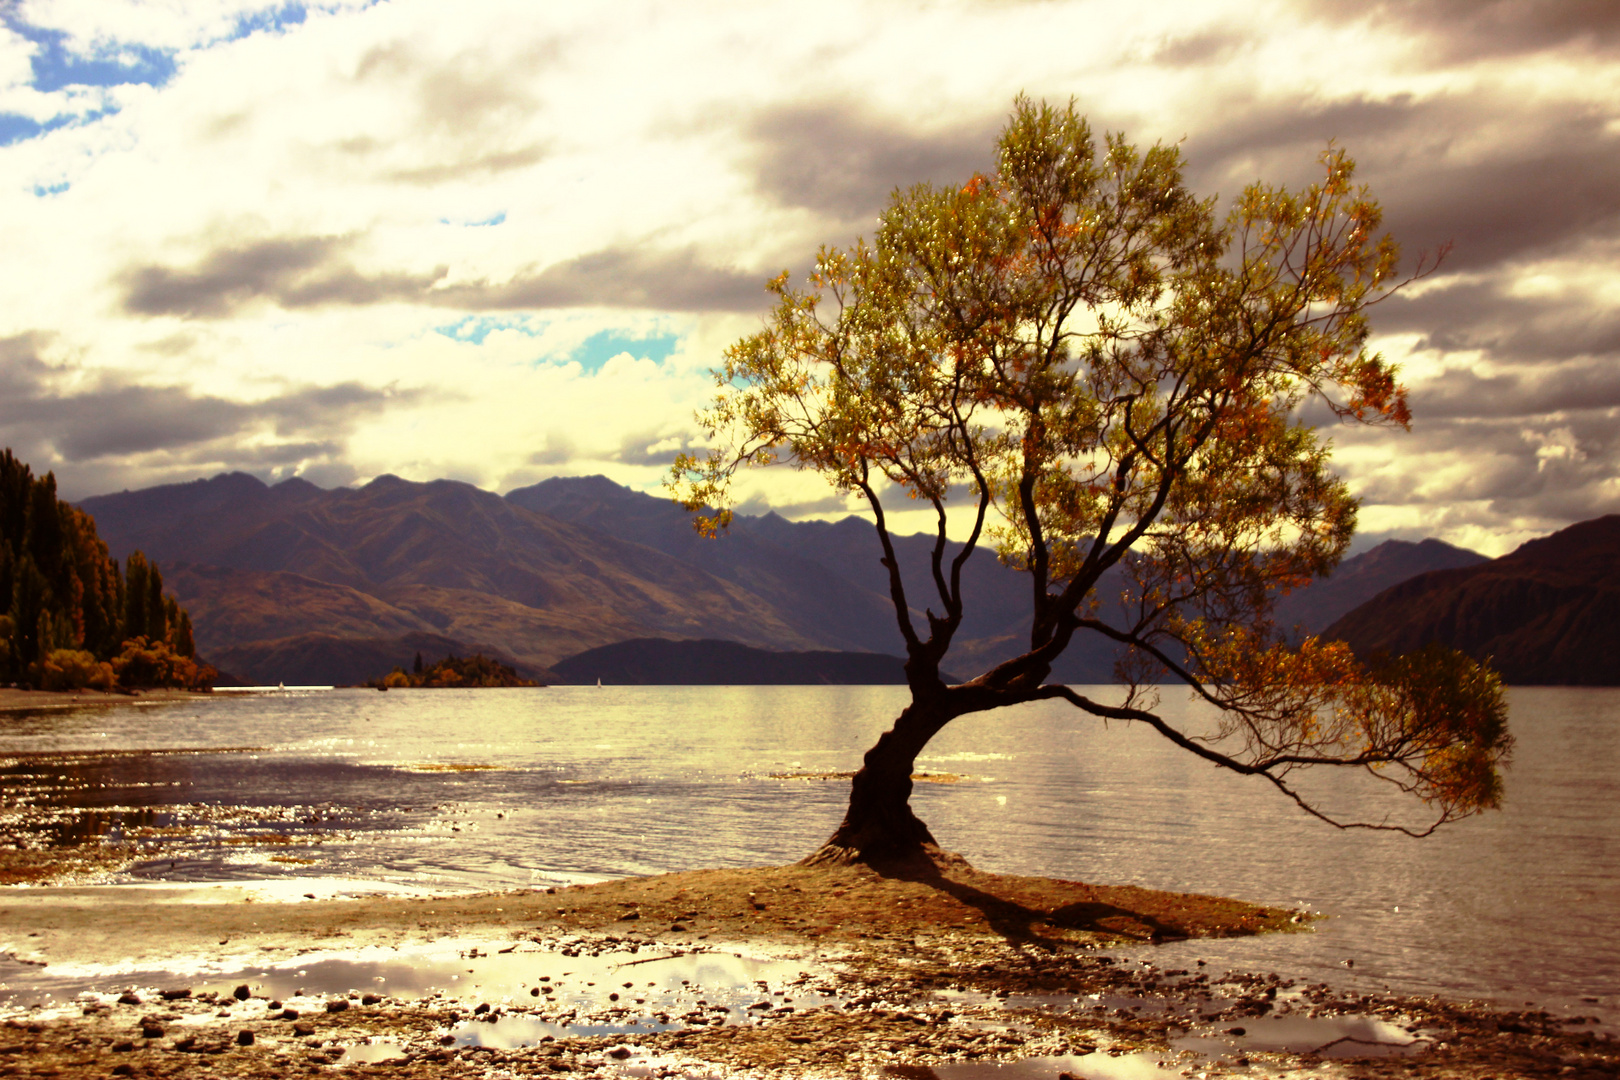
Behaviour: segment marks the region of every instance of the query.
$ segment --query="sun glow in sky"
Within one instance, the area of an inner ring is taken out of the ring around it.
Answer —
[[[768,276],[806,270],[817,247],[868,233],[893,187],[923,180],[958,182],[989,163],[992,141],[1017,92],[1078,104],[1098,128],[1182,144],[1195,189],[1229,198],[1252,179],[1305,182],[1330,138],[1352,153],[1409,255],[1454,244],[1440,273],[1375,311],[1376,347],[1400,361],[1413,392],[1413,432],[1337,430],[1337,463],[1364,499],[1362,529],[1370,538],[1438,536],[1495,555],[1528,538],[1620,507],[1620,6],[1546,0],[1063,2],[571,4],[401,0],[266,4],[258,0],[22,0],[0,7],[0,321],[0,425],[5,443],[74,498],[243,469],[272,481],[298,474],[329,488],[389,472],[420,481],[449,476],[501,492],[548,476],[598,473],[653,491],[676,451],[692,446],[722,348],[760,324]],[[748,478],[750,504],[798,516],[845,512],[817,478],[774,469]]]

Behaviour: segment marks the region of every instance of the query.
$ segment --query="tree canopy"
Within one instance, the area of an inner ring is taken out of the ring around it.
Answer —
[[[164,593],[161,571],[138,551],[130,554],[122,571],[99,536],[91,516],[57,498],[54,474],[39,478],[8,449],[0,454],[0,605],[0,681],[54,689],[205,685],[217,675],[210,666],[196,662],[191,618],[172,596]]]
[[[1176,147],[1138,148],[1112,133],[1099,141],[1076,111],[1019,98],[998,142],[995,171],[950,188],[923,184],[894,195],[872,241],[821,251],[804,286],[783,274],[768,284],[777,304],[762,329],[727,350],[714,406],[699,414],[713,449],[678,460],[671,483],[704,532],[727,525],[730,483],[740,468],[783,462],[822,474],[837,490],[864,498],[876,523],[913,700],[856,773],[849,814],[819,858],[840,859],[902,854],[934,841],[907,806],[914,756],[953,717],[1027,701],[1059,698],[1096,717],[1142,723],[1215,765],[1267,779],[1310,811],[1336,823],[1422,832],[1497,804],[1510,743],[1499,681],[1489,670],[1445,649],[1365,666],[1341,643],[1292,636],[1271,618],[1279,597],[1333,570],[1352,539],[1358,503],[1329,465],[1330,443],[1303,416],[1308,403],[1345,422],[1402,428],[1412,419],[1394,366],[1367,350],[1369,307],[1401,285],[1398,251],[1347,155],[1331,147],[1321,156],[1321,179],[1301,191],[1255,183],[1224,214],[1186,189]],[[1029,575],[1031,624],[1026,650],[961,685],[945,686],[939,671],[963,618],[962,565],[984,546]],[[1420,827],[1336,820],[1302,793],[1295,779],[1312,765],[1360,768],[1425,802],[1433,816]],[[1053,661],[1081,634],[1117,643],[1122,702],[1101,702],[1046,681]],[[895,499],[930,508],[937,525],[926,597],[907,594],[886,516]],[[1214,707],[1209,728],[1182,729],[1155,710],[1163,683],[1176,683]],[[1127,582],[1121,596],[1097,588],[1110,571]]]

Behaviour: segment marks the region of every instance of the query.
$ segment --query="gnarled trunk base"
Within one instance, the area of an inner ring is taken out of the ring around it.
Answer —
[[[799,863],[804,866],[831,866],[861,864],[897,869],[936,870],[943,865],[966,865],[961,858],[941,849],[926,825],[913,813],[909,805],[915,758],[930,738],[951,719],[947,709],[922,707],[914,703],[865,755],[864,765],[853,777],[849,807],[842,822],[823,846]]]
[[[903,778],[903,790],[892,777],[876,778],[865,768],[854,777],[850,806],[843,821],[822,847],[800,863],[807,866],[830,865],[909,863],[939,849],[935,839],[927,827],[911,810],[908,803],[911,781],[909,775]]]

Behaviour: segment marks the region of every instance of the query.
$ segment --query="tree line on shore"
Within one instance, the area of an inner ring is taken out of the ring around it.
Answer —
[[[106,691],[156,687],[199,688],[209,686],[218,673],[196,658],[190,615],[163,588],[162,571],[137,550],[121,566],[98,535],[93,517],[57,497],[54,473],[38,477],[7,448],[0,456],[0,603],[7,605],[0,617],[0,682],[30,688],[60,690],[89,688]]]

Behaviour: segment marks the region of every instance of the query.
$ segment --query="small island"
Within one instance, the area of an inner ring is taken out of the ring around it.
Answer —
[[[402,666],[397,666],[387,675],[367,681],[362,685],[380,690],[400,688],[472,688],[537,687],[545,684],[521,677],[513,667],[478,652],[466,658],[452,654],[433,664],[424,666],[422,654],[417,652],[411,671],[407,672]]]

